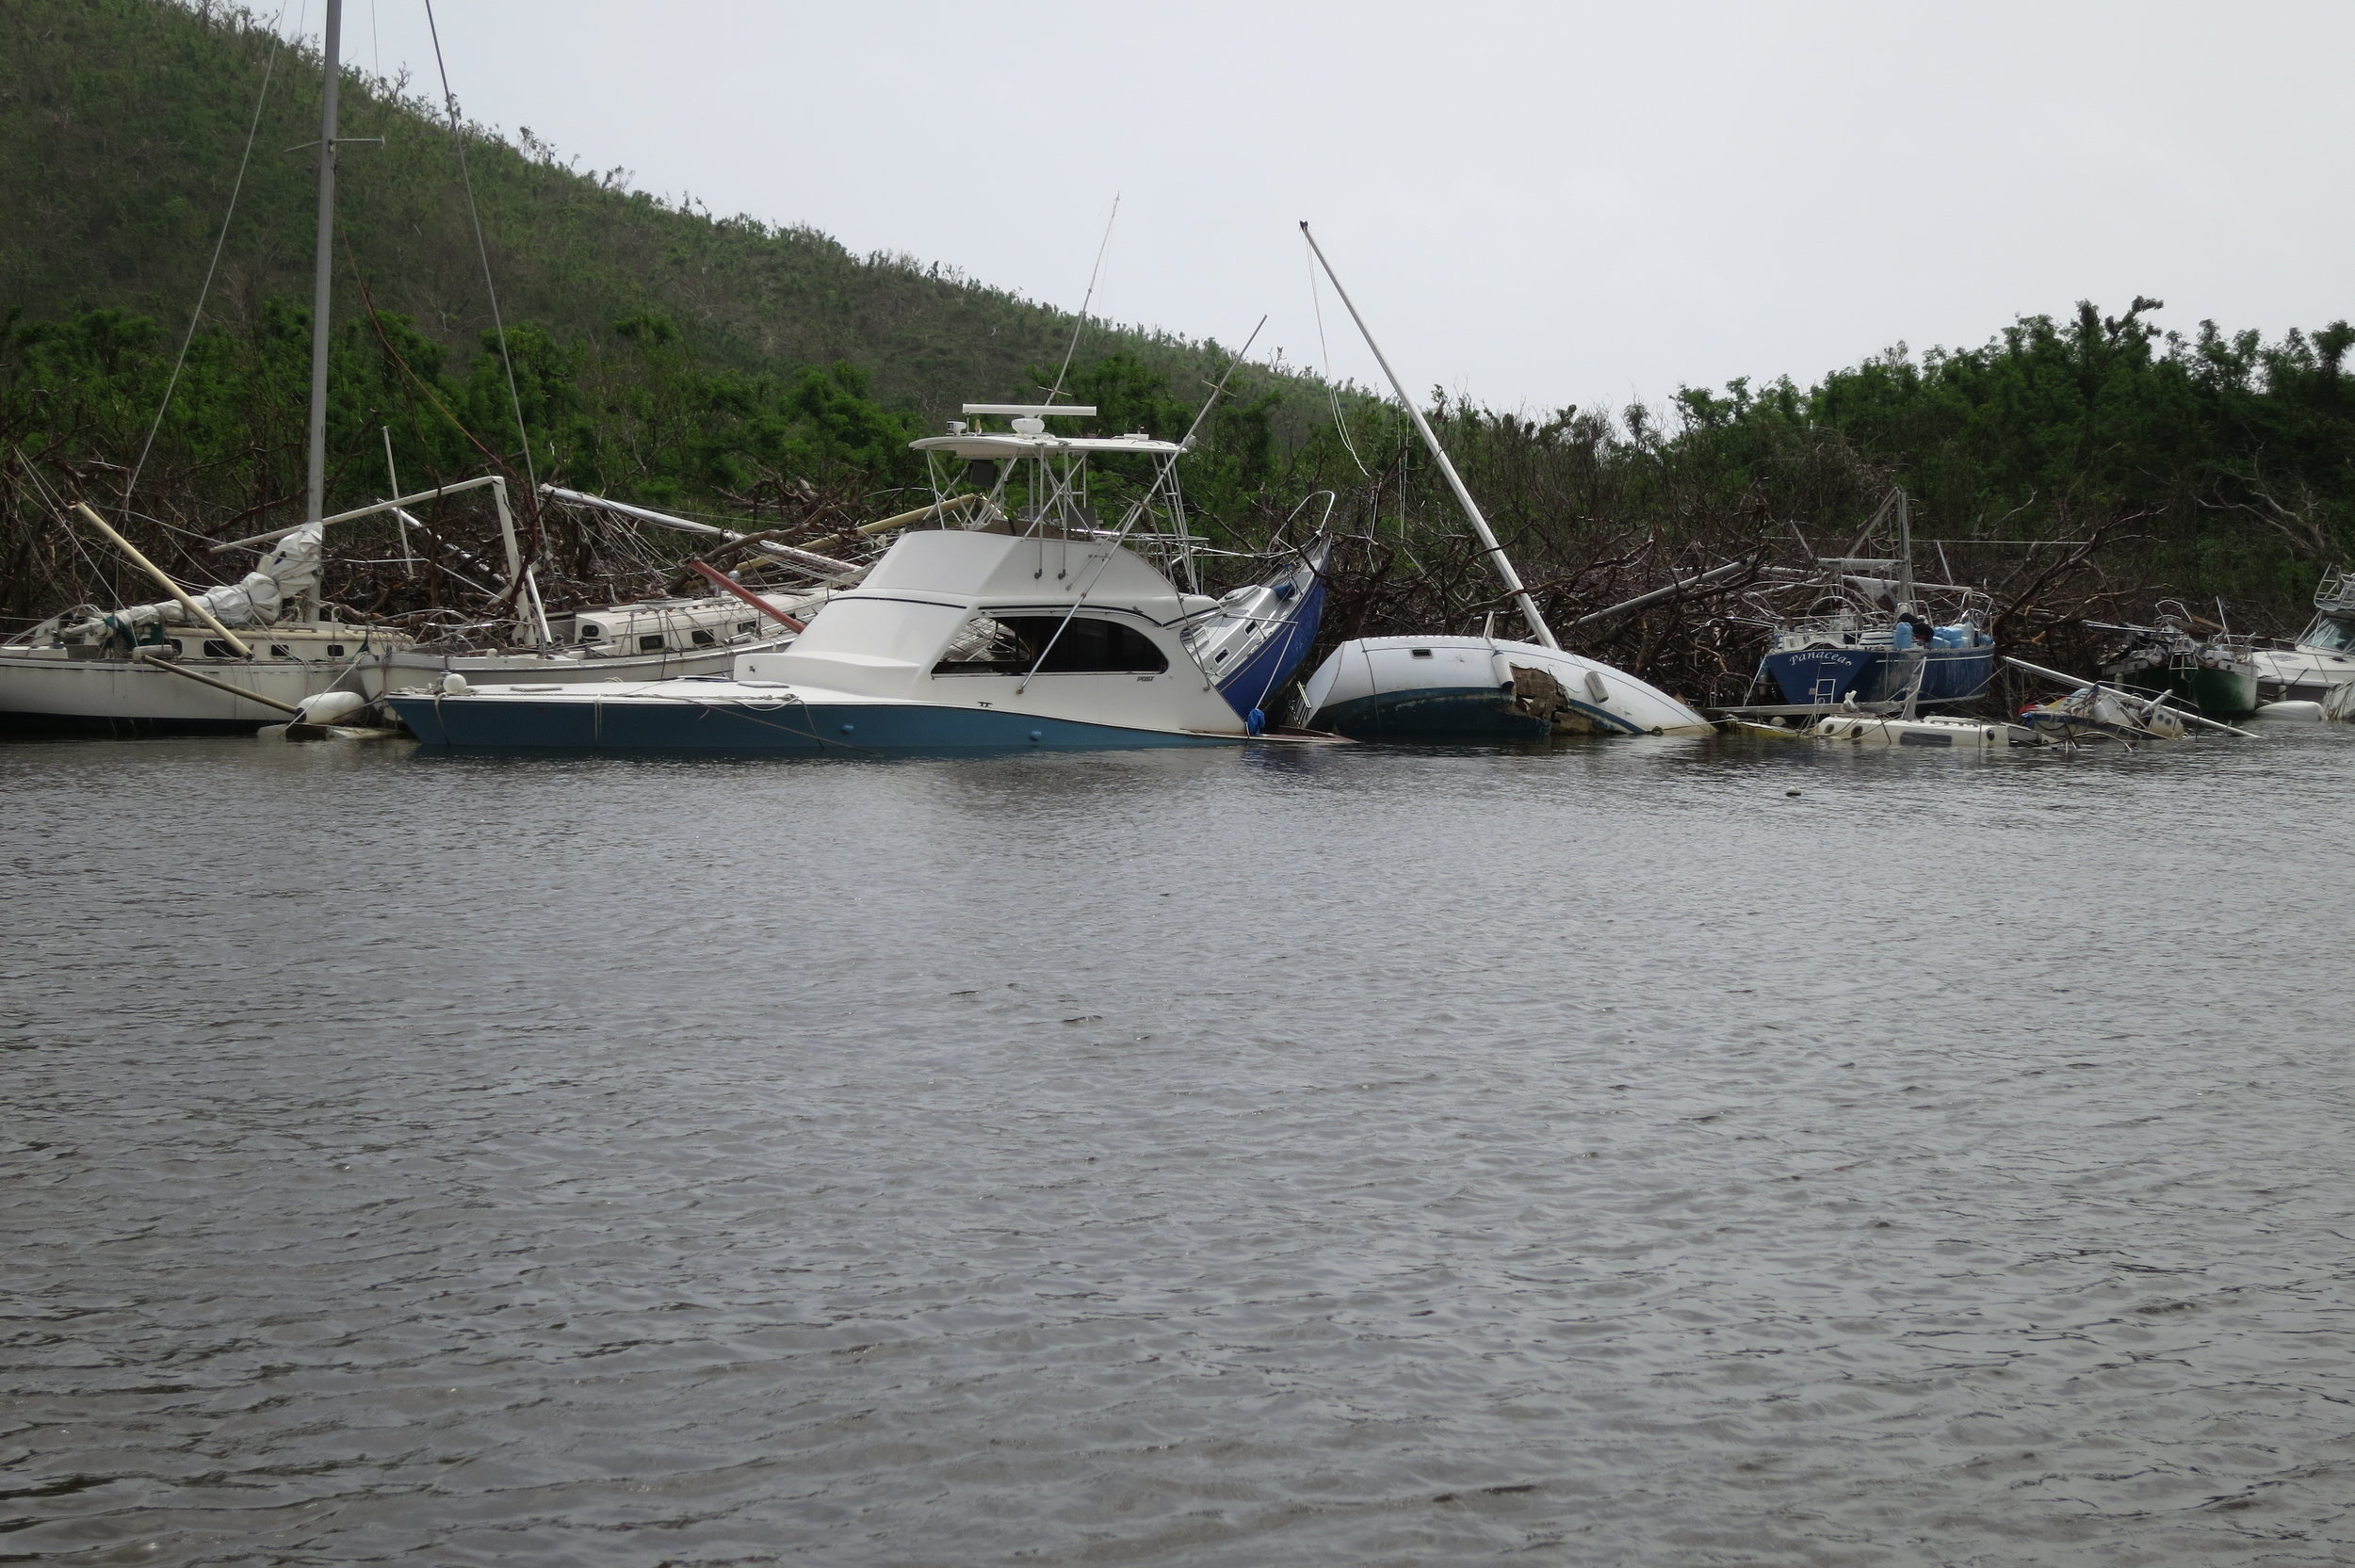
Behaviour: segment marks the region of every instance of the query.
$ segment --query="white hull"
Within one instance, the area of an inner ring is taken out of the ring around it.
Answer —
[[[2302,648],[2292,651],[2259,651],[2255,655],[2260,693],[2268,701],[2324,701],[2336,689],[2355,680],[2355,659],[2335,652]]]
[[[239,732],[286,720],[283,710],[206,686],[145,662],[122,658],[88,660],[0,652],[0,722],[16,729],[89,729],[116,734]],[[361,687],[358,667],[343,663],[183,658],[180,667],[291,706],[318,692]]]
[[[1358,737],[1439,741],[1535,738],[1561,730],[1611,734],[1675,735],[1710,733],[1714,727],[1706,717],[1665,692],[1600,661],[1531,643],[1475,637],[1437,636],[1359,639],[1340,645],[1307,680],[1304,696],[1308,725]]]
[[[1869,747],[1981,750],[2006,748],[2013,743],[2011,725],[1945,716],[1925,716],[1913,719],[1834,716],[1823,719],[1802,733],[1813,738]]]
[[[445,674],[457,673],[475,686],[497,684],[639,684],[682,678],[729,674],[738,656],[748,652],[774,652],[791,644],[791,634],[771,640],[654,654],[608,655],[577,653],[541,654],[522,650],[494,653],[440,653],[413,649],[400,651],[376,663],[364,674],[362,690],[372,698],[392,690],[439,687]]]

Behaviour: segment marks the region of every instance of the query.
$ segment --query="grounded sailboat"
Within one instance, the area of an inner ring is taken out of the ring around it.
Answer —
[[[1892,489],[1846,556],[1821,559],[1817,565],[1828,574],[1819,602],[1805,615],[1776,625],[1753,683],[1771,678],[1785,703],[1820,709],[1853,704],[1897,704],[1910,719],[1916,710],[1974,700],[1986,691],[1997,658],[1984,594],[1957,585],[1919,584],[1915,577],[1908,496]],[[1886,557],[1858,555],[1893,515],[1895,553]]]
[[[338,126],[340,0],[329,0],[323,31],[324,80],[320,130],[305,522],[272,537],[273,551],[237,582],[190,593],[85,505],[73,509],[79,519],[168,590],[169,600],[110,610],[84,605],[0,644],[0,729],[89,731],[119,736],[252,731],[294,715],[306,699],[333,690],[356,690],[364,669],[414,640],[398,631],[326,618],[318,598],[325,466],[329,306]]]
[[[1308,726],[1364,740],[1476,742],[1543,739],[1556,734],[1702,734],[1714,729],[1710,719],[1681,701],[1622,670],[1563,650],[1424,417],[1403,385],[1304,222],[1302,233],[1393,387],[1534,637],[1534,641],[1442,635],[1356,639],[1339,646],[1304,684],[1303,705]]]

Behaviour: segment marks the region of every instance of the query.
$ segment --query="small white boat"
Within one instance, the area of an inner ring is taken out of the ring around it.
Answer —
[[[2070,745],[2108,738],[2133,746],[2145,741],[2182,739],[2187,731],[2183,715],[2167,705],[2165,693],[2148,697],[2096,683],[2080,687],[2055,701],[2022,710],[2018,722],[2042,738]]]
[[[1791,732],[1811,738],[1867,747],[1891,747],[1944,750],[2002,750],[2016,743],[2012,725],[1949,715],[1922,715],[1911,717],[1854,714],[1825,716],[1802,731]]]
[[[1310,726],[1364,740],[1416,742],[1501,742],[1539,740],[1557,734],[1648,735],[1704,733],[1713,728],[1706,718],[1658,688],[1598,660],[1533,643],[1483,637],[1430,636],[1363,639],[1342,644],[1306,680],[1302,703]]]

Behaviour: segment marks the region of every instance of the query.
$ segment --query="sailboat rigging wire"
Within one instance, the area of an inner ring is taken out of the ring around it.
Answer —
[[[1313,251],[1307,243],[1304,230],[1304,261],[1307,268],[1312,305],[1318,334],[1324,378],[1334,414],[1337,431],[1362,477],[1372,477],[1352,442],[1347,422],[1338,399],[1338,393],[1332,379],[1329,352],[1321,308],[1321,291],[1318,283],[1316,261]]]
[[[284,16],[284,6],[270,23],[272,42],[224,218],[202,286],[154,420],[123,487],[120,510],[127,522],[129,502],[176,389],[194,333],[200,324],[234,218],[266,104],[276,59],[283,44],[278,26]]]
[[[532,514],[536,517],[538,486],[529,436],[525,426],[512,357],[500,311],[466,156],[465,134],[448,81],[431,0],[424,1],[439,76],[456,143],[461,175],[484,279],[524,461]]]
[[[1051,405],[1060,394],[1082,333],[1117,215],[1121,196],[1116,191],[1080,313],[1075,322],[1074,331],[1053,385],[1045,401]]]
[[[1043,647],[1016,691],[1024,694],[1113,556],[1139,521],[1147,514],[1155,497],[1167,485],[1173,509],[1181,508],[1177,473],[1177,459],[1192,448],[1194,436],[1221,396],[1227,381],[1263,328],[1267,317],[1264,314],[1241,349],[1232,357],[1179,445],[1180,451],[1166,457],[1142,497],[1134,502],[1087,583],[1078,590],[1073,604]],[[1195,581],[1190,561],[1187,566],[1189,583]],[[1043,532],[1039,537],[1042,563],[1045,540]],[[1067,493],[1070,483],[1067,476],[1060,491]]]

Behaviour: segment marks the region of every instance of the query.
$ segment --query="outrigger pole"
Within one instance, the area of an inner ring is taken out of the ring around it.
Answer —
[[[1377,360],[1459,502],[1504,585],[1515,599],[1537,642],[1558,652],[1561,647],[1414,399],[1409,396],[1316,242],[1305,219],[1299,226],[1317,260]]]

